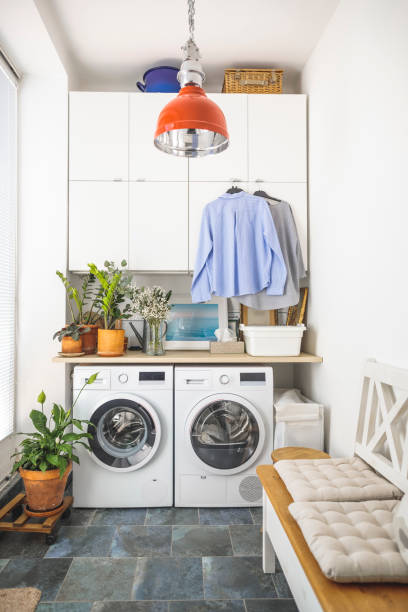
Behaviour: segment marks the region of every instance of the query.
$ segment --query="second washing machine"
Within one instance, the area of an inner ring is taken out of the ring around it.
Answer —
[[[180,366],[175,368],[175,506],[227,507],[246,506],[259,506],[262,502],[262,488],[256,473],[256,465],[271,462],[270,454],[273,449],[273,371],[271,367],[214,366],[201,368]]]
[[[89,453],[82,445],[77,450],[81,465],[73,464],[73,485],[75,505],[79,507],[126,507],[173,506],[173,368],[169,366],[129,366],[119,365],[110,367],[78,366],[74,368],[73,385],[75,402],[73,412],[75,418],[90,420],[88,431],[94,437],[89,441],[93,452]],[[89,377],[98,371],[97,380],[79,392]]]

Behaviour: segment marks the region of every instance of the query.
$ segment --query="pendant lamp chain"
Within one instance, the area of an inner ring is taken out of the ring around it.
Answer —
[[[190,40],[194,42],[195,14],[195,0],[188,0],[188,21],[190,36]]]

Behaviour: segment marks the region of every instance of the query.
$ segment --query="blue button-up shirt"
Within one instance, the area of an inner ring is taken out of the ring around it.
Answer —
[[[229,297],[257,293],[266,288],[267,295],[283,295],[287,272],[275,227],[268,205],[265,200],[242,191],[234,194],[225,194],[207,205],[203,212],[191,294],[193,303],[210,300],[212,295]]]

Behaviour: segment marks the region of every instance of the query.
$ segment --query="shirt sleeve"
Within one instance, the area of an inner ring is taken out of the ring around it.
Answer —
[[[209,213],[207,207],[203,210],[199,238],[199,243],[196,258],[191,291],[192,303],[204,302],[210,299],[212,294],[211,281],[207,264],[208,259],[212,253],[213,247],[212,233]]]
[[[303,259],[302,251],[296,225],[295,219],[291,208],[289,205],[290,218],[291,226],[290,230],[294,240],[296,241],[296,259],[297,265],[298,279],[306,278],[306,272]]]
[[[264,234],[265,241],[271,252],[269,276],[270,282],[266,289],[266,295],[283,295],[287,277],[287,271],[280,245],[274,222],[267,203],[265,201],[263,210]]]

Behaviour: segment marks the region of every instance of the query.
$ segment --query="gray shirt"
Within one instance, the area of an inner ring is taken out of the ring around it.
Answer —
[[[265,201],[268,203],[275,226],[287,271],[287,278],[283,295],[267,295],[265,289],[258,293],[238,296],[237,298],[239,302],[249,307],[259,310],[271,310],[288,307],[299,303],[299,280],[306,276],[300,244],[296,227],[292,211],[289,204],[283,201],[277,202],[265,198]]]

